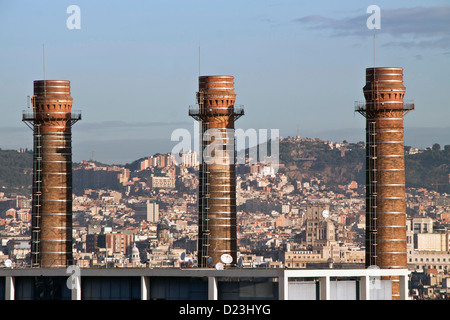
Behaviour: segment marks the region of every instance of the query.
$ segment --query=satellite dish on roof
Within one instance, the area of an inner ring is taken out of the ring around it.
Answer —
[[[243,260],[241,256],[238,260],[238,263],[237,264],[240,269],[243,265]]]
[[[183,252],[180,257],[180,261],[184,261],[186,257],[186,253],[184,252]]]
[[[325,218],[327,218],[329,215],[329,211],[327,210],[323,210],[322,212],[322,216]]]
[[[233,261],[233,259],[231,255],[227,254],[223,254],[221,257],[221,261],[226,264],[231,264]]]
[[[207,260],[207,261],[210,265],[213,261],[213,258],[211,257],[210,256]]]
[[[223,264],[219,262],[219,263],[216,264],[215,267],[216,270],[223,270],[224,269],[224,265]]]
[[[10,259],[6,259],[8,260],[5,260],[4,265],[5,263],[5,267],[10,268],[12,265],[12,261]]]

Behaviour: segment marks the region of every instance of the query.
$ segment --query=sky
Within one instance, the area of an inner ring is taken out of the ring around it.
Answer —
[[[236,104],[244,107],[246,114],[235,123],[237,128],[263,130],[278,129],[281,136],[301,136],[336,141],[364,141],[365,122],[363,117],[354,111],[354,102],[364,100],[362,89],[365,83],[365,69],[374,66],[404,67],[405,100],[414,100],[415,110],[405,116],[405,144],[422,149],[438,142],[442,146],[450,143],[450,0],[444,1],[294,1],[280,0],[212,1],[138,0],[128,1],[0,0],[0,149],[32,148],[32,131],[21,121],[23,110],[27,110],[27,97],[33,94],[33,81],[43,79],[45,66],[45,79],[70,80],[73,110],[81,110],[82,118],[72,129],[73,162],[92,159],[109,164],[124,164],[160,152],[170,152],[179,143],[170,139],[176,129],[186,129],[195,136],[194,120],[188,117],[188,105],[194,105],[199,75],[231,75],[235,77]],[[380,28],[369,30],[367,22],[374,12],[366,12],[371,4],[380,7]],[[68,9],[72,4],[79,7],[78,20],[74,20],[74,12]],[[70,28],[79,20],[79,28]]]

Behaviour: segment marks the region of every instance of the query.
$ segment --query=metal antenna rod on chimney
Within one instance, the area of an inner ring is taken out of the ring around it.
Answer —
[[[44,95],[46,95],[46,89],[45,85],[46,87],[45,76],[45,47],[43,43],[43,72],[44,88]]]
[[[375,69],[375,33],[374,31],[373,38],[373,66]]]
[[[200,70],[200,41],[199,43],[198,54],[198,60],[199,58],[198,62],[199,74],[199,77],[201,75]]]

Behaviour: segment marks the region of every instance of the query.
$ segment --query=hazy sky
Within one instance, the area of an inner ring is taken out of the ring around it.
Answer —
[[[43,79],[43,44],[45,44],[45,79],[70,80],[74,102],[73,109],[82,110],[83,119],[73,127],[73,161],[92,158],[107,163],[126,163],[157,152],[170,152],[177,142],[171,142],[171,133],[179,127],[194,131],[194,122],[187,114],[189,105],[194,105],[198,85],[200,45],[200,74],[205,75],[225,74],[235,76],[236,103],[244,105],[246,115],[235,124],[240,128],[279,129],[282,136],[298,134],[337,141],[364,141],[364,117],[354,113],[354,101],[363,99],[362,89],[365,81],[365,68],[373,66],[373,37],[375,33],[375,66],[399,66],[404,68],[405,99],[413,99],[417,109],[405,117],[406,144],[425,148],[434,142],[450,145],[450,5],[449,1],[262,1],[161,1],[138,0],[128,1],[90,1],[74,0],[32,1],[0,0],[0,149],[14,149],[32,146],[32,132],[21,121],[22,112],[27,106],[27,96],[32,94],[34,80]],[[365,23],[371,14],[365,11],[372,4],[381,8],[381,30],[369,30]],[[66,10],[71,4],[80,7],[80,29],[68,29],[66,22],[72,16]]]

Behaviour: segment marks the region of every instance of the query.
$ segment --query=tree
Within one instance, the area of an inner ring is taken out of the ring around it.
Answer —
[[[432,145],[432,151],[438,152],[441,149],[440,144],[436,143]]]

